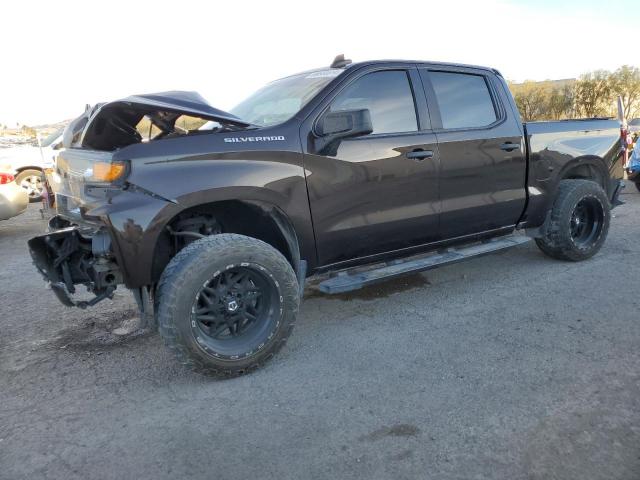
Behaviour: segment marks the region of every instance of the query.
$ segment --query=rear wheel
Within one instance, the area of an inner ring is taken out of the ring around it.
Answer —
[[[44,187],[43,176],[41,170],[32,169],[28,169],[20,172],[16,177],[16,183],[26,190],[28,194],[31,203],[41,201]]]
[[[272,357],[285,343],[294,325],[299,303],[298,284],[294,271],[285,257],[277,250],[260,240],[236,234],[218,234],[198,240],[188,245],[173,258],[165,270],[159,283],[158,314],[159,331],[165,342],[176,354],[181,362],[201,372],[218,376],[236,376],[257,368]]]
[[[538,246],[546,255],[560,260],[580,261],[589,258],[597,253],[602,246],[607,236],[610,223],[610,206],[609,201],[605,193],[597,183],[586,180],[562,180],[559,185],[557,195],[553,205],[544,236],[535,240]]]

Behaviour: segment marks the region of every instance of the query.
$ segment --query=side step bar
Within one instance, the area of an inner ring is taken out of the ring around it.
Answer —
[[[487,254],[526,243],[532,239],[529,237],[518,235],[499,237],[483,242],[455,248],[450,248],[444,251],[419,257],[415,257],[388,262],[377,268],[357,272],[352,270],[346,270],[319,283],[318,288],[325,294],[337,294],[356,290],[374,283],[390,279],[411,273],[423,271],[458,262],[467,259]]]

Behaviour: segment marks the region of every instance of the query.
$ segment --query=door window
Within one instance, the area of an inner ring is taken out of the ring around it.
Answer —
[[[406,71],[381,71],[367,74],[358,79],[341,92],[334,100],[330,107],[330,111],[335,111],[359,109],[369,109],[373,128],[373,134],[406,132],[417,131],[417,118],[413,96]]]
[[[435,93],[444,129],[484,127],[494,123],[497,118],[495,109],[485,78],[479,75],[445,72],[429,72],[429,77]]]

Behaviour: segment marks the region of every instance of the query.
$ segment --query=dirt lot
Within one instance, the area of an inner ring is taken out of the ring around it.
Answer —
[[[330,299],[310,292],[288,346],[264,369],[244,378],[218,381],[198,376],[178,365],[155,334],[130,330],[136,314],[132,297],[123,289],[115,298],[87,311],[68,309],[59,304],[32,267],[24,241],[45,228],[34,205],[24,216],[0,223],[0,439],[0,479],[251,478],[338,479],[639,479],[640,471],[640,196],[631,184],[621,198],[628,203],[616,209],[610,237],[599,256],[579,264],[552,261],[530,245]]]

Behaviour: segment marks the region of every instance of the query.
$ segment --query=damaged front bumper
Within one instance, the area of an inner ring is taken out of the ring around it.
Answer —
[[[111,253],[111,240],[108,232],[101,228],[75,226],[61,217],[55,216],[49,223],[51,232],[31,238],[28,242],[29,250],[36,267],[48,282],[58,298],[64,305],[85,308],[93,305],[106,298],[111,298],[119,283],[123,283],[123,276]],[[90,300],[76,300],[72,297],[76,292],[76,285],[84,285],[93,296]]]

